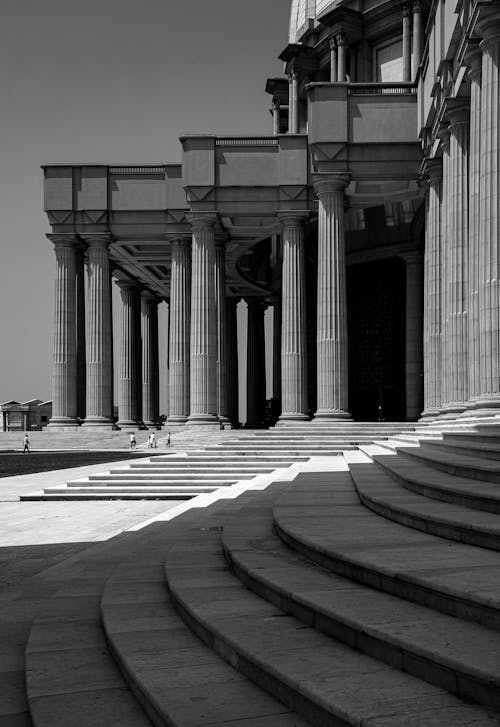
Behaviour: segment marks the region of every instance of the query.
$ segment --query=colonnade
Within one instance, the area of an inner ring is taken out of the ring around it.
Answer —
[[[500,264],[498,252],[500,228],[500,162],[498,157],[500,121],[500,15],[497,11],[478,23],[477,28],[482,37],[480,44],[471,47],[465,57],[469,70],[471,85],[470,99],[460,98],[449,101],[446,108],[446,120],[441,131],[441,156],[426,161],[427,184],[424,329],[425,401],[424,418],[453,418],[498,413],[500,406]]]

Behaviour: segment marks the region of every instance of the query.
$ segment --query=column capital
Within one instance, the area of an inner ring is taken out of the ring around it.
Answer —
[[[118,287],[123,290],[132,289],[136,289],[140,288],[140,283],[133,279],[124,276],[122,277],[114,275],[115,281]]]
[[[84,233],[79,236],[82,241],[86,243],[88,247],[95,248],[107,248],[112,241],[111,235],[108,233]]]
[[[277,96],[273,95],[272,100],[272,109],[275,110],[279,110],[281,106],[281,101]]]
[[[444,121],[440,126],[438,130],[436,135],[440,142],[440,147],[443,152],[449,152],[450,134],[449,126]]]
[[[411,15],[412,11],[412,2],[406,1],[401,3],[401,9],[402,17],[408,17]]]
[[[446,108],[445,112],[446,118],[449,122],[449,128],[450,130],[457,126],[464,125],[468,125],[470,122],[470,103],[469,99],[459,98],[446,99]]]
[[[290,82],[298,80],[299,74],[298,68],[296,66],[292,66],[289,70],[287,74]]]
[[[404,260],[407,265],[419,265],[423,263],[423,253],[419,250],[413,250],[403,253],[399,253],[398,257]]]
[[[421,12],[422,10],[422,0],[413,0],[412,3],[412,10],[413,14],[417,14]]]
[[[327,40],[330,50],[336,50],[337,46],[337,36],[335,35],[330,35]]]
[[[432,158],[425,158],[421,168],[421,181],[424,183],[430,183],[435,181],[439,181],[442,179],[443,171],[443,166],[442,157],[436,157]]]
[[[344,191],[345,187],[349,184],[351,175],[348,173],[338,173],[340,174],[317,175],[313,176],[313,186],[316,193],[319,197],[324,194],[331,192],[337,192]]]
[[[202,229],[209,229],[214,227],[218,219],[218,214],[214,211],[215,212],[191,212],[186,215],[187,220],[192,225],[193,230]]]
[[[299,211],[291,210],[289,211],[279,211],[277,214],[278,219],[284,227],[302,227],[309,218],[309,211]]]
[[[487,9],[477,22],[475,26],[475,31],[482,39],[480,46],[483,51],[490,45],[498,45],[500,42],[500,10],[491,10]]]
[[[146,288],[143,288],[140,292],[141,300],[142,300],[153,303],[157,305],[159,304],[159,300],[158,295]]]
[[[467,65],[469,69],[469,77],[473,80],[479,81],[481,79],[482,71],[482,52],[479,43],[475,43],[471,42],[464,55],[464,61]]]
[[[54,244],[54,248],[63,248],[67,247],[72,248],[76,248],[80,245],[80,241],[77,235],[73,233],[50,233],[45,236]]]
[[[171,245],[177,247],[191,247],[192,239],[192,235],[188,235],[184,236],[180,236],[168,239]]]
[[[347,41],[345,33],[342,31],[338,33],[335,36],[336,45],[341,47],[347,45]]]

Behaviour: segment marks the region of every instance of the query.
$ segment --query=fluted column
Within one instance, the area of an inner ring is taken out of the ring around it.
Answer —
[[[227,334],[226,338],[227,354],[227,380],[229,416],[234,427],[239,423],[239,413],[238,366],[238,342],[237,319],[237,312],[238,298],[230,297],[226,301]]]
[[[280,133],[280,103],[279,98],[273,97],[272,105],[273,127],[273,135],[277,137]]]
[[[421,416],[423,400],[423,329],[422,325],[423,305],[423,283],[422,258],[419,252],[403,256],[406,263],[406,334],[405,357],[406,421],[415,421]]]
[[[440,249],[441,269],[442,273],[440,302],[441,314],[441,368],[440,373],[441,385],[440,417],[446,414],[443,405],[449,398],[449,368],[450,348],[448,340],[449,320],[447,286],[447,274],[449,263],[449,249],[448,244],[450,220],[450,211],[449,202],[451,193],[450,164],[450,133],[448,128],[440,128],[439,135],[441,140],[442,160],[442,184],[441,207],[441,228]]]
[[[421,62],[422,46],[422,4],[421,0],[413,0],[412,4],[413,20],[413,58],[414,64],[413,79],[415,79]]]
[[[266,394],[265,355],[264,314],[266,308],[261,299],[247,298],[248,310],[247,343],[247,417],[246,428],[258,428],[264,425],[265,416]]]
[[[80,421],[84,420],[86,415],[86,335],[85,312],[85,252],[81,244],[76,250],[75,254],[76,276],[76,353],[77,362],[76,364],[77,376],[77,416]]]
[[[340,84],[346,82],[346,40],[344,34],[341,33],[336,36],[337,54],[337,70],[338,74],[337,79]]]
[[[448,210],[448,220],[446,244],[447,248],[447,264],[445,269],[446,323],[444,330],[447,366],[447,386],[443,408],[446,416],[453,417],[464,411],[468,396],[468,367],[467,344],[468,339],[467,320],[468,288],[468,168],[469,133],[469,110],[462,105],[451,105],[448,110],[450,137],[449,170],[447,189],[447,195],[442,198]]]
[[[289,79],[289,133],[294,134],[299,133],[299,110],[298,87],[298,70],[294,68],[288,73]]]
[[[344,190],[348,180],[347,175],[334,175],[315,181],[315,190],[319,200],[318,239],[317,339],[317,410],[314,419],[350,419],[351,415],[348,411],[348,360],[346,275],[344,219]]]
[[[273,297],[273,385],[273,397],[275,410],[273,414],[276,419],[281,413],[281,400],[282,396],[281,377],[281,343],[282,337],[281,333],[282,329],[282,304],[281,295],[277,295]]]
[[[479,323],[479,268],[480,246],[479,242],[481,206],[480,191],[481,125],[481,86],[482,54],[479,47],[473,47],[466,55],[466,61],[470,68],[469,76],[471,81],[470,100],[470,140],[469,163],[469,233],[468,237],[469,245],[468,260],[469,280],[468,303],[468,378],[469,398],[467,409],[474,408],[480,392],[480,346]]]
[[[330,81],[333,83],[337,83],[338,79],[338,74],[337,51],[337,39],[333,36],[328,39],[330,50]]]
[[[159,357],[158,334],[158,299],[153,293],[144,289],[141,293],[141,331],[142,353],[142,417],[144,425],[148,427],[154,427],[158,426],[159,410]]]
[[[87,258],[88,284],[86,319],[87,325],[86,353],[87,357],[87,397],[85,426],[111,428],[113,421],[113,369],[112,346],[111,285],[108,247],[110,242],[109,236],[105,234],[90,234],[81,236],[88,244]]]
[[[307,380],[306,302],[305,295],[305,250],[303,225],[306,217],[297,213],[279,214],[282,225],[282,251],[283,255],[282,270],[282,310],[281,357],[282,412],[280,418],[280,422],[308,420]]]
[[[215,245],[215,289],[217,324],[217,414],[221,422],[229,423],[230,419],[229,414],[228,369],[227,329],[226,296],[225,253],[225,240],[221,239],[217,239]]]
[[[77,330],[76,307],[76,278],[75,253],[78,242],[74,235],[52,235],[47,235],[54,245],[56,260],[54,326],[53,373],[53,398],[52,415],[48,427],[78,427],[77,412]]]
[[[190,413],[190,376],[191,280],[191,239],[179,239],[173,241],[171,247],[170,321],[169,342],[169,411],[168,422],[175,424],[185,423]]]
[[[403,82],[411,82],[411,6],[410,2],[403,2],[402,7],[403,35],[402,46],[403,44]]]
[[[137,284],[131,280],[117,280],[121,298],[120,327],[119,385],[119,419],[117,424],[121,429],[138,427],[138,401],[137,397],[139,373],[137,369],[137,340],[139,332],[137,325],[138,318],[137,313]]]
[[[424,411],[421,418],[432,419],[439,415],[442,401],[441,391],[441,282],[443,273],[441,262],[441,208],[442,186],[442,158],[427,160],[426,167],[426,173],[428,177],[428,188],[426,204],[426,210],[424,276],[424,332],[423,336],[424,352]]]
[[[217,351],[217,318],[215,300],[215,238],[214,233],[215,215],[202,215],[190,215],[190,221],[193,229],[192,250],[191,324],[191,334],[190,338],[191,354],[190,374],[191,410],[189,422],[197,424],[213,424],[218,422],[217,413],[217,381],[216,377]]]
[[[500,414],[500,260],[499,251],[500,229],[500,150],[499,146],[500,132],[500,15],[497,10],[476,26],[483,37],[481,44],[482,56],[481,106],[481,146],[480,193],[479,274],[479,286],[480,372],[480,387],[477,405],[480,414]]]

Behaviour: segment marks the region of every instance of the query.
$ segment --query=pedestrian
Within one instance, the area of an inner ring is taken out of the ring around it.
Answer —
[[[167,447],[170,447],[171,445],[171,436],[170,432],[168,432],[167,441]]]
[[[152,432],[150,436],[150,444],[151,448],[155,448],[157,447],[157,443],[156,436],[155,432]]]
[[[136,447],[136,439],[135,434],[133,431],[130,436],[130,448],[133,449]]]
[[[27,452],[30,453],[29,444],[29,440],[27,432],[24,437],[24,440],[23,453]]]
[[[147,446],[148,448],[152,448],[153,444],[152,437],[152,433],[148,434],[147,442]]]

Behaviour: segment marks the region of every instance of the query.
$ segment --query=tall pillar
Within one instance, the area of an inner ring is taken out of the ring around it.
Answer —
[[[289,78],[289,133],[294,134],[299,133],[299,110],[298,87],[298,71],[296,68],[292,68],[288,74]]]
[[[423,398],[423,324],[422,320],[423,310],[423,267],[420,253],[405,255],[406,267],[406,333],[405,356],[406,406],[406,421],[417,421],[422,412]]]
[[[500,411],[500,263],[499,249],[500,229],[500,21],[500,14],[496,11],[487,16],[477,27],[483,38],[480,45],[482,52],[481,114],[480,224],[479,251],[479,284],[480,372],[480,389],[477,403],[478,413],[485,414],[490,413],[498,415]]]
[[[481,206],[480,189],[481,127],[481,87],[482,53],[478,46],[471,49],[466,55],[466,61],[470,69],[469,75],[471,82],[469,174],[469,248],[468,261],[469,277],[468,316],[468,353],[469,359],[468,370],[469,374],[468,378],[469,398],[467,409],[474,408],[476,402],[480,392],[480,345],[479,322],[479,268],[480,246],[479,242]]]
[[[421,0],[413,0],[412,4],[413,18],[413,58],[414,64],[413,79],[415,79],[417,75],[421,60],[422,50],[422,5]]]
[[[330,81],[333,83],[337,83],[338,79],[338,74],[337,51],[337,39],[333,36],[328,39],[330,50]]]
[[[336,36],[337,54],[337,69],[338,75],[337,79],[340,84],[346,82],[346,45],[345,38],[344,34],[341,33]]]
[[[446,413],[443,407],[444,403],[449,399],[449,367],[450,349],[448,340],[449,320],[447,288],[446,276],[449,264],[449,252],[448,245],[450,221],[450,212],[449,205],[451,180],[450,179],[450,133],[448,127],[442,127],[438,133],[441,140],[442,160],[442,184],[441,207],[441,227],[440,250],[441,269],[442,273],[440,301],[441,315],[441,369],[440,373],[441,383],[441,388],[440,392],[441,398],[439,406],[440,410],[440,417]]]
[[[217,318],[215,300],[215,240],[214,227],[216,216],[203,213],[189,215],[193,230],[192,249],[191,323],[190,350],[190,380],[191,410],[188,422],[199,424],[214,424],[218,422],[217,413],[217,384],[216,375],[217,353]]]
[[[75,250],[78,243],[74,235],[62,235],[50,234],[49,239],[53,242],[56,259],[55,294],[53,363],[53,400],[52,415],[48,427],[78,427],[77,412],[77,342]]]
[[[265,359],[265,345],[264,318],[265,306],[261,299],[247,298],[248,310],[247,349],[247,428],[258,428],[264,426],[265,416],[266,394]]]
[[[272,105],[273,127],[273,135],[277,137],[280,133],[280,103],[279,98],[273,97]]]
[[[87,356],[87,387],[86,418],[83,426],[101,427],[108,429],[113,426],[113,378],[111,288],[109,257],[109,234],[88,234],[80,236],[88,243],[87,260],[87,275],[88,285],[86,318],[87,326],[86,352]]]
[[[447,387],[443,407],[445,416],[452,418],[464,411],[468,396],[467,316],[468,290],[468,189],[469,111],[460,101],[455,105],[449,105],[448,111],[450,138],[449,167],[448,181],[446,187],[447,195],[442,197],[448,211],[447,235],[445,239],[447,250],[447,262],[445,271],[446,319],[444,332],[446,353]]]
[[[239,422],[239,410],[238,365],[238,342],[237,319],[237,312],[238,298],[231,297],[226,300],[227,334],[226,338],[228,371],[228,383],[227,383],[229,403],[229,416],[233,426],[237,426]]]
[[[273,413],[275,417],[281,415],[281,400],[282,396],[281,377],[281,352],[282,330],[282,304],[281,295],[273,296],[273,388],[273,397],[275,409]]]
[[[217,379],[217,416],[222,423],[229,423],[228,367],[227,328],[226,295],[225,252],[225,239],[217,239],[215,245],[215,289],[217,324],[217,365],[216,369]]]
[[[191,239],[178,239],[172,241],[171,248],[170,320],[169,341],[169,409],[168,422],[172,424],[181,424],[187,421],[190,411],[190,341],[191,281]]]
[[[442,275],[441,254],[441,208],[442,186],[442,161],[439,157],[428,161],[426,165],[426,173],[428,177],[428,188],[426,204],[426,229],[424,269],[424,332],[423,336],[424,350],[424,411],[422,415],[422,419],[433,419],[439,415],[442,401],[441,392],[441,286]]]
[[[142,419],[145,427],[157,427],[159,418],[159,356],[158,333],[158,299],[153,293],[144,289],[141,293],[141,331],[142,353]]]
[[[77,415],[79,420],[84,420],[86,415],[86,348],[85,299],[85,253],[84,249],[81,245],[76,249],[75,256],[76,278],[76,361],[77,377]]]
[[[137,284],[132,280],[117,280],[117,284],[120,290],[121,300],[120,329],[119,385],[119,418],[117,425],[122,429],[138,427],[138,415],[137,384],[139,380],[137,366],[137,341],[139,333],[137,325]]]
[[[403,2],[402,9],[403,31],[403,38],[402,42],[403,48],[403,82],[411,82],[411,11],[410,2]]]
[[[305,293],[305,250],[303,225],[306,218],[304,214],[290,212],[279,214],[282,225],[282,249],[283,253],[282,272],[282,312],[281,357],[282,411],[279,422],[298,421],[308,420],[307,382],[306,302]]]
[[[352,419],[348,409],[348,358],[347,325],[346,269],[345,258],[344,207],[344,190],[349,179],[347,175],[328,175],[325,179],[318,178],[315,183],[315,190],[319,200],[318,245],[317,334],[317,409],[314,419],[321,420]]]

